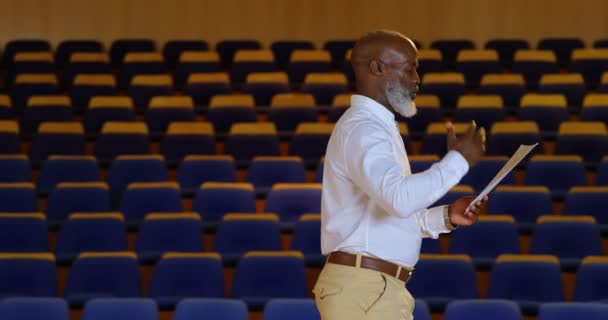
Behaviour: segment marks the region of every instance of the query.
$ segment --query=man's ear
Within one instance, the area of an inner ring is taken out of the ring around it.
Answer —
[[[385,66],[384,65],[381,61],[374,59],[372,59],[369,63],[369,68],[371,73],[375,75],[381,75],[383,74],[385,70]]]

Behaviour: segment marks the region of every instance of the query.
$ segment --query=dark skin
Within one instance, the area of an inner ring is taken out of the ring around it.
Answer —
[[[351,60],[355,74],[358,93],[368,97],[378,102],[394,114],[395,110],[389,102],[387,94],[387,84],[396,84],[405,90],[412,100],[415,98],[420,83],[420,79],[416,70],[418,66],[417,49],[411,40],[397,33],[385,32],[379,32],[362,38],[356,45],[352,53]],[[471,168],[481,157],[485,151],[485,128],[477,128],[474,121],[462,137],[457,137],[453,126],[449,121],[446,125],[447,131],[448,151],[454,150],[459,152],[466,160]],[[448,212],[450,221],[453,225],[468,226],[474,224],[479,216],[486,208],[488,197],[478,202],[468,211],[464,212],[475,197],[463,197],[450,204]]]

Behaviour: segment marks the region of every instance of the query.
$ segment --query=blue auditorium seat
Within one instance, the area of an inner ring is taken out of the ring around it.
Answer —
[[[454,300],[469,299],[477,299],[479,296],[473,263],[469,257],[465,255],[422,255],[416,266],[412,278],[408,281],[407,286],[412,295],[427,302],[432,311],[436,312],[444,309],[447,303]],[[448,280],[452,285],[448,286],[442,285]],[[458,274],[458,277],[453,277],[453,274]]]
[[[202,229],[201,217],[197,212],[183,213],[177,213],[153,213],[146,216],[139,228],[138,235],[135,246],[139,258],[142,263],[154,263],[166,252],[203,252]]]
[[[123,194],[120,205],[120,210],[124,215],[128,225],[135,225],[143,221],[146,215],[150,213],[177,212],[183,211],[181,195],[178,184],[174,182],[137,182],[129,185]]]
[[[236,268],[231,293],[231,297],[237,299],[242,299],[247,303],[250,310],[261,310],[266,303],[274,298],[307,298],[309,295],[305,273],[305,266],[302,254],[298,252],[288,251],[277,251],[271,252],[257,251],[253,251],[246,254],[239,262]],[[281,273],[276,271],[281,269]]]
[[[90,299],[111,297],[118,298],[132,298],[140,296],[140,280],[139,267],[136,255],[131,252],[85,252],[80,254],[73,264],[69,272],[65,288],[64,295],[71,307],[83,307]]]
[[[319,312],[313,299],[271,299],[266,305],[263,312],[263,320],[281,320],[287,318],[291,320],[321,320]]]
[[[216,253],[186,253],[172,252],[170,253],[165,253],[156,265],[151,281],[148,297],[155,299],[161,309],[173,308],[177,305],[176,313],[181,314],[180,305],[192,298],[224,298],[224,276],[222,267],[221,256]],[[180,318],[176,315],[176,319]]]
[[[558,256],[563,271],[572,271],[578,268],[582,259],[586,256],[598,255],[602,255],[602,239],[599,227],[592,216],[556,216],[551,215],[539,217],[533,231],[530,247],[530,254],[548,254]]]
[[[214,240],[213,251],[220,253],[225,264],[232,265],[246,253],[250,251],[278,251],[282,249],[282,243],[278,215],[272,214],[265,214],[231,213],[225,215],[217,227]]]
[[[608,301],[608,258],[605,256],[589,256],[584,258],[576,274],[576,279],[573,300],[581,302],[604,302]]]
[[[158,319],[158,307],[152,299],[138,298],[123,298],[119,299],[115,298],[98,298],[92,300],[85,305],[82,315],[82,320],[102,320],[106,319],[121,320],[130,320],[134,319],[143,320],[154,320]]]
[[[519,254],[520,250],[519,237],[517,227],[512,216],[502,215],[479,216],[478,223],[466,228],[460,228],[452,232],[450,244],[448,251],[451,254],[465,254],[471,256],[476,267],[480,269],[490,269],[494,262],[496,257],[502,254]],[[497,238],[501,239],[501,241],[493,241]]]
[[[451,302],[447,307],[444,316],[444,320],[482,320],[486,319],[503,320],[523,320],[519,306],[514,302],[506,300],[462,300]]]
[[[0,252],[45,252],[49,251],[49,247],[46,218],[42,213],[0,213]]]
[[[11,298],[6,298],[0,302],[0,314],[4,320],[38,320],[42,319],[55,320],[69,320],[69,309],[67,303],[63,299],[52,297],[45,298],[35,297],[13,297]]]
[[[20,296],[37,297],[53,297],[57,296],[57,274],[54,256],[50,253],[5,253],[0,256],[0,302],[3,298]]]
[[[274,185],[267,197],[264,211],[278,214],[282,222],[293,223],[298,220],[301,215],[305,213],[320,213],[321,197],[321,184],[298,184],[280,183]]]
[[[608,306],[604,303],[584,303],[556,302],[554,303],[548,303],[541,305],[538,316],[538,320],[556,320],[579,319],[597,320],[606,319],[608,316]]]
[[[226,213],[256,213],[255,192],[254,187],[248,183],[224,182],[204,182],[197,191],[193,200],[192,209],[200,214],[204,222],[210,222],[215,223],[219,222]]]
[[[510,255],[506,254],[498,257],[491,272],[489,282],[487,299],[508,299],[517,302],[521,308],[524,315],[536,314],[540,305],[547,302],[561,302],[565,300],[564,292],[560,269],[559,261],[556,256],[546,255]]]
[[[191,299],[185,299],[178,303],[175,312],[174,320],[191,320],[204,318],[208,320],[223,320],[227,319],[236,320],[248,320],[248,313],[247,306],[242,300],[214,298],[193,298]]]
[[[127,250],[127,231],[123,216],[117,212],[108,212],[106,213],[75,213],[71,214],[66,222],[62,225],[59,233],[55,251],[58,263],[63,264],[72,263],[75,258],[82,252],[115,252]]]
[[[57,184],[55,189],[51,191],[47,202],[46,215],[51,226],[56,226],[66,220],[71,213],[107,212],[111,210],[109,189],[106,183],[100,182],[87,182],[83,183],[66,182]]]

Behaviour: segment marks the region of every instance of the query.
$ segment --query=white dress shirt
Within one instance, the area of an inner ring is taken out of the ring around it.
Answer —
[[[448,232],[443,216],[444,206],[426,209],[439,199],[461,180],[468,170],[468,163],[458,151],[449,151],[441,161],[434,164],[426,171],[412,175],[404,145],[393,113],[377,102],[365,96],[353,94],[350,106],[337,123],[329,141],[324,162],[321,214],[321,241],[322,253],[326,255],[334,251],[342,251],[376,257],[411,269],[418,260],[422,237],[438,238],[439,233]]]

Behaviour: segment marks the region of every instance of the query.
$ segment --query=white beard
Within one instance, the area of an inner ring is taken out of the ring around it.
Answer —
[[[402,116],[408,118],[413,117],[417,111],[415,103],[411,98],[410,92],[402,86],[399,85],[395,86],[393,82],[386,85],[386,93],[387,99],[390,105],[394,110],[396,112]]]

